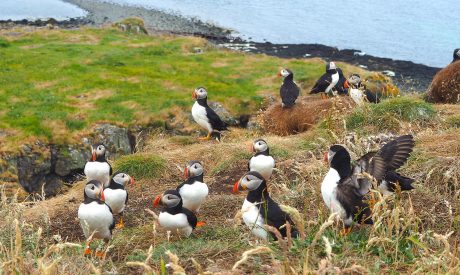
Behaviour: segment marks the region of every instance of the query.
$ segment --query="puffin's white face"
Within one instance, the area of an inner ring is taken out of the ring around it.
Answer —
[[[103,187],[101,182],[100,182],[96,180],[92,180],[86,184],[84,191],[86,195],[87,196],[92,199],[98,199],[104,201]]]
[[[256,140],[253,144],[253,151],[256,153],[263,152],[267,150],[268,148],[268,144],[263,140]]]
[[[96,144],[92,146],[92,159],[94,162],[97,158],[101,156],[105,156],[106,150],[105,146],[101,144]]]
[[[163,196],[161,198],[161,203],[169,208],[175,207],[176,206],[180,203],[181,199],[181,197],[175,194],[163,194]]]
[[[128,174],[122,173],[117,173],[113,178],[113,179],[116,183],[126,186],[129,182],[131,185],[135,183],[134,179],[129,176]]]
[[[460,49],[458,49],[456,53],[457,57],[460,58]]]
[[[185,178],[187,178],[197,176],[203,174],[204,170],[204,169],[201,163],[197,161],[192,161],[187,164],[184,173]]]
[[[243,190],[247,190],[252,191],[257,189],[262,183],[264,179],[261,175],[254,175],[253,173],[249,173],[244,176],[236,183],[234,187],[234,191]]]
[[[331,62],[326,66],[326,70],[332,70],[337,69],[335,62]]]
[[[357,85],[361,80],[360,76],[356,74],[354,74],[350,76],[348,80],[349,83],[353,85]]]
[[[201,87],[195,89],[192,95],[193,99],[202,99],[207,98],[207,92],[205,88]]]
[[[280,74],[282,77],[286,77],[292,73],[290,72],[286,69],[282,69],[280,72]]]

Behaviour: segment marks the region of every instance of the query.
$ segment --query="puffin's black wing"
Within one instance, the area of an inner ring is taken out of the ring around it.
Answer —
[[[313,94],[318,93],[325,92],[326,89],[330,84],[332,80],[332,78],[330,74],[326,73],[319,78],[315,85],[312,89],[310,93]]]
[[[125,204],[126,206],[128,202],[128,198],[129,194],[126,189],[126,195]]]
[[[111,176],[113,174],[113,170],[112,167],[108,161],[107,162],[110,168],[109,175]]]
[[[367,224],[372,224],[371,215],[371,211],[368,204],[365,201],[364,196],[355,185],[355,180],[353,177],[349,177],[337,186],[337,190],[336,195],[337,199],[345,210],[347,215],[347,217],[352,216],[354,221],[359,222],[363,222]]]
[[[213,129],[218,131],[227,130],[227,126],[226,125],[220,118],[213,109],[212,110],[209,106],[205,106],[206,110],[207,118],[209,119],[209,123],[210,123]]]
[[[382,147],[369,162],[369,166],[366,172],[367,172],[371,175],[378,181],[382,180],[384,178],[388,171],[393,171],[399,168],[406,162],[410,155],[413,149],[415,143],[412,135],[403,135],[389,142]]]
[[[192,227],[194,229],[195,229],[198,222],[196,215],[191,211],[186,208],[182,208],[182,212],[186,215],[188,222]]]
[[[374,94],[374,93],[367,89],[365,89],[364,93],[365,93],[367,101],[371,103],[378,103],[380,102],[380,98],[379,98],[378,94]]]
[[[269,197],[265,200],[265,203],[261,204],[259,211],[262,217],[266,220],[267,224],[276,228],[277,228],[283,237],[287,236],[285,225],[287,221],[291,224],[291,237],[298,237],[298,230],[294,227],[294,223],[288,214],[283,211],[278,204]]]
[[[288,82],[284,82],[281,87],[280,90],[280,95],[283,103],[285,107],[289,107],[293,106],[300,93],[300,90],[298,86],[292,81]]]

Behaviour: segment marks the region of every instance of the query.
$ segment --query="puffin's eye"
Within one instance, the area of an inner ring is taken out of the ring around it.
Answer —
[[[125,178],[125,175],[123,173],[122,178]]]
[[[91,186],[91,190],[94,190],[94,186]]]

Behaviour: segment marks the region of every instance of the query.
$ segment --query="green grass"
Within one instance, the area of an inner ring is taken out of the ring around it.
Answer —
[[[453,128],[460,128],[460,115],[455,115],[454,116],[450,116],[446,119],[446,123],[449,124],[447,125]]]
[[[317,60],[286,60],[260,55],[254,56],[215,48],[198,38],[140,35],[124,33],[114,29],[82,29],[78,30],[44,30],[22,33],[13,37],[0,37],[0,110],[0,129],[18,130],[15,140],[32,136],[56,142],[55,137],[57,132],[70,134],[86,129],[100,121],[111,122],[128,126],[135,124],[148,124],[167,117],[167,109],[176,106],[188,112],[192,104],[191,91],[198,86],[207,86],[210,100],[219,101],[234,115],[254,113],[264,98],[259,94],[268,92],[277,94],[281,80],[274,76],[281,67],[288,67],[295,71],[299,81],[311,86],[324,70],[324,64]],[[193,47],[204,48],[203,54],[193,54]],[[64,122],[63,129],[57,129],[53,121]]]
[[[400,127],[400,122],[409,122],[423,125],[431,121],[435,117],[436,112],[432,105],[414,97],[397,97],[393,98],[387,99],[378,104],[374,104],[366,105],[356,108],[346,119],[347,128],[351,130],[362,130],[368,126],[374,127],[380,131],[385,130],[398,130]]]
[[[115,170],[122,171],[128,174],[136,179],[140,179],[153,178],[160,176],[166,167],[166,163],[164,159],[156,155],[151,154],[147,155],[139,154],[135,154],[131,155],[123,156],[117,159],[114,165]]]

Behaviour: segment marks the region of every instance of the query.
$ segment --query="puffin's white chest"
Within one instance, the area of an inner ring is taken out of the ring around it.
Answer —
[[[87,238],[95,232],[93,238],[104,239],[111,239],[111,233],[109,228],[114,222],[113,216],[109,208],[106,204],[100,204],[96,202],[92,202],[88,204],[83,203],[79,206],[78,213],[78,217],[85,236]]]
[[[105,203],[110,206],[113,212],[113,214],[117,214],[121,213],[124,209],[125,207],[125,203],[127,195],[127,191],[123,189],[115,189],[106,188],[104,191]]]
[[[258,155],[251,158],[249,163],[250,171],[255,171],[259,172],[267,181],[271,177],[273,169],[275,166],[275,162],[272,156]]]
[[[192,211],[197,212],[202,204],[205,200],[208,195],[209,191],[208,187],[204,182],[196,181],[192,184],[185,184],[180,188],[179,192],[182,198],[183,202],[183,207],[184,207]]]
[[[350,96],[357,105],[362,105],[365,101],[365,95],[362,90],[354,88],[351,88],[349,91]]]
[[[186,236],[188,236],[192,233],[193,229],[190,225],[188,221],[187,217],[184,213],[180,213],[173,215],[167,212],[161,212],[159,216],[159,224],[166,229],[171,231],[175,230],[179,230],[180,232]]]
[[[201,127],[205,128],[208,132],[212,132],[212,127],[207,116],[206,108],[202,106],[197,102],[195,102],[192,108],[192,115],[196,123],[198,123]]]
[[[338,82],[339,78],[339,73],[337,72],[331,76],[331,82],[327,88],[326,88],[325,92],[327,93],[331,92],[329,91],[334,88]]]
[[[336,195],[338,183],[340,181],[340,177],[337,171],[331,168],[326,175],[321,185],[321,191],[324,202],[328,208],[332,213],[337,213],[342,219],[346,219],[346,213],[340,202],[337,199]]]
[[[84,169],[84,172],[87,178],[87,181],[93,180],[97,180],[100,181],[106,188],[109,184],[110,180],[110,166],[107,162],[103,162],[93,161],[91,162],[87,162]]]
[[[259,206],[249,202],[246,198],[241,209],[242,213],[243,220],[248,227],[250,228],[252,233],[256,236],[263,239],[268,239],[268,234],[264,227],[265,223],[264,217],[260,214],[258,207]]]

